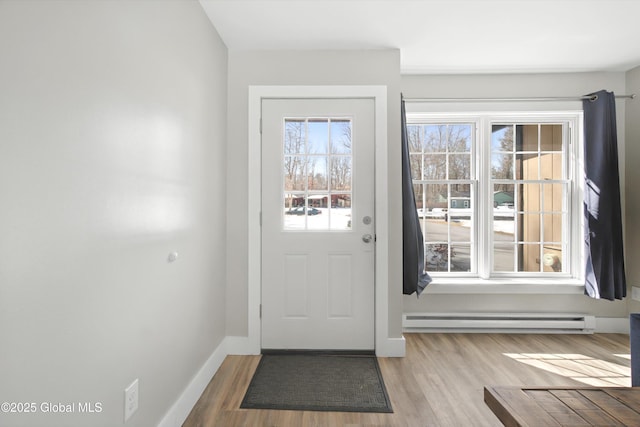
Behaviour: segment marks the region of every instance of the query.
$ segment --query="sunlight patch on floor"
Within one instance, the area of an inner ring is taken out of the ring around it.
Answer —
[[[627,387],[631,385],[631,371],[629,367],[579,354],[559,354],[537,353],[502,353],[506,356],[525,364],[593,386],[604,387]],[[619,354],[619,357],[627,358],[627,355]]]

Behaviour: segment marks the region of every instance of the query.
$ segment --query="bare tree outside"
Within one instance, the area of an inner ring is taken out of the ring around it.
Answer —
[[[351,169],[352,167],[352,157],[351,153],[352,147],[352,128],[350,120],[341,121],[335,120],[332,124],[331,128],[332,132],[331,141],[331,156],[330,167],[331,189],[335,191],[350,191],[352,183]]]
[[[284,160],[285,178],[285,189],[289,191],[296,191],[304,190],[304,183],[303,178],[305,174],[306,159],[305,150],[306,128],[304,121],[300,121],[286,120],[285,125],[284,152],[285,156]]]
[[[492,162],[492,175],[494,179],[513,179],[513,157],[514,137],[514,126],[507,126],[498,141],[498,147],[496,147],[501,154],[492,157],[499,160]],[[493,191],[508,191],[512,189],[512,185],[508,184],[496,184]]]

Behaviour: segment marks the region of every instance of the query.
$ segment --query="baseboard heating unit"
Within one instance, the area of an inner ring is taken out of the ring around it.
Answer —
[[[574,333],[589,334],[594,332],[596,324],[595,316],[580,314],[528,313],[405,313],[403,317],[403,332],[498,332],[521,333]]]

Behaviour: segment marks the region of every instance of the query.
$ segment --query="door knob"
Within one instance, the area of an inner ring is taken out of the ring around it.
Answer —
[[[363,242],[368,243],[370,243],[372,241],[373,237],[371,234],[366,234],[362,236],[362,238]]]

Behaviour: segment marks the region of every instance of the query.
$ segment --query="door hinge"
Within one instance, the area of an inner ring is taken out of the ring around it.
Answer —
[[[262,304],[260,304],[259,309],[259,317],[261,320],[262,316]]]
[[[262,212],[260,212],[259,215],[259,225],[262,226]]]
[[[262,133],[262,118],[260,118],[259,123],[259,131],[261,135]]]

